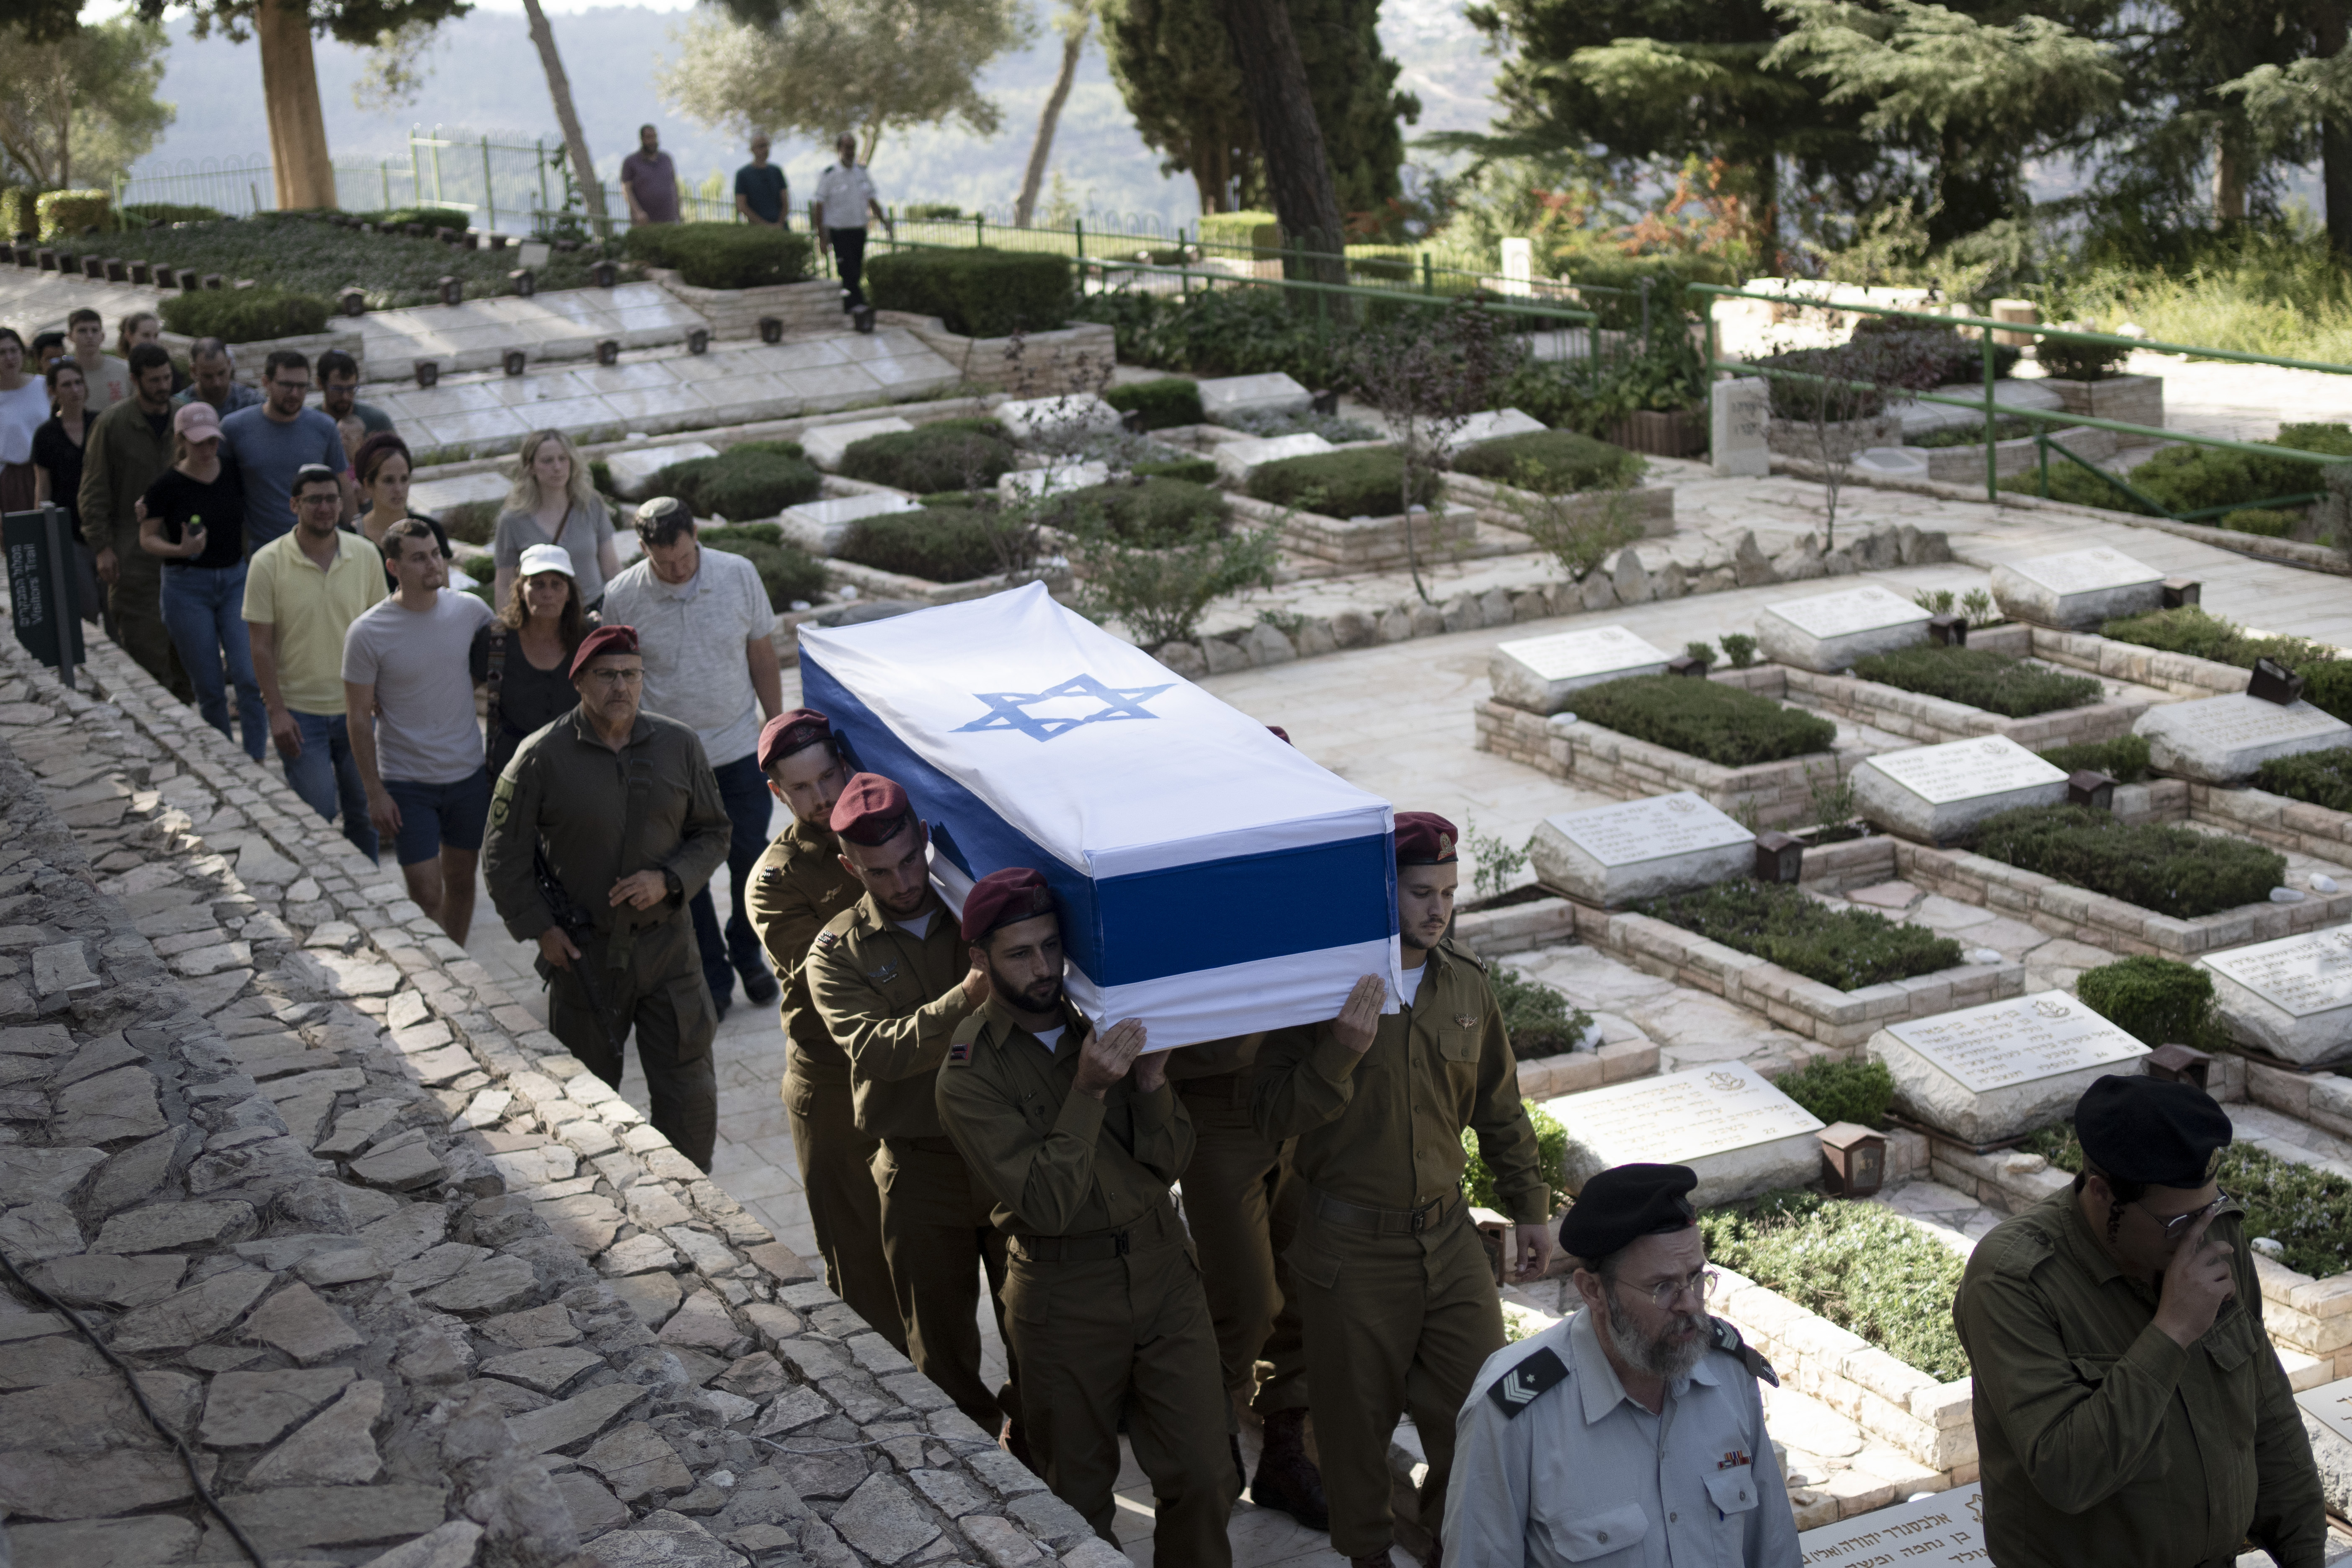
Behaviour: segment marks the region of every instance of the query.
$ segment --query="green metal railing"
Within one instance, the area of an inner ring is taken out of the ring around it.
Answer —
[[[2254,501],[2237,501],[2185,512],[2175,510],[2052,439],[2050,426],[2100,429],[2167,445],[2184,444],[2323,467],[2351,462],[2347,457],[2150,426],[2068,412],[2006,406],[1996,400],[1996,332],[2029,333],[2038,339],[2350,375],[2352,366],[1964,315],[1951,315],[1843,301],[1832,302],[1694,282],[1686,291],[1704,301],[1707,371],[1781,378],[1819,384],[1824,378],[1811,374],[1724,360],[1719,352],[1712,303],[1728,298],[1912,320],[1937,327],[1976,329],[1981,342],[1983,392],[1980,400],[1929,392],[1899,394],[1921,402],[1978,410],[1984,418],[1987,498],[1997,503],[2000,496],[1999,456],[1993,437],[1998,417],[2021,419],[2034,426],[2041,495],[2048,497],[2051,452],[2098,476],[2158,517],[2187,523],[2239,510],[2305,504],[2322,499],[2325,491],[2302,492]],[[1887,391],[1865,382],[1853,382],[1853,389]]]

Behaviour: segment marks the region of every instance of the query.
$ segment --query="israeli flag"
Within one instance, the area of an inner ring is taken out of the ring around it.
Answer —
[[[799,630],[803,701],[827,715],[862,768],[897,780],[930,829],[933,879],[955,910],[976,879],[1013,865],[1043,872],[1059,900],[1068,994],[1097,1026],[1139,1017],[1153,1050],[1335,1017],[1359,976],[1384,975],[1391,1000],[1401,993],[1391,805],[1335,776],[1245,716],[1053,601],[1041,584],[989,596],[845,628]]]

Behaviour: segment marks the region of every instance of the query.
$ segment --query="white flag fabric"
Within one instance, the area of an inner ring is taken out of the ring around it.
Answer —
[[[803,701],[827,716],[861,768],[898,781],[931,832],[934,879],[953,908],[976,879],[1013,865],[1044,873],[1060,903],[1069,994],[1097,1024],[1141,1018],[1152,1050],[1334,1017],[1359,976],[1378,973],[1401,993],[1391,805],[1327,771],[1248,718],[1058,604],[1034,585],[845,628],[799,630]]]

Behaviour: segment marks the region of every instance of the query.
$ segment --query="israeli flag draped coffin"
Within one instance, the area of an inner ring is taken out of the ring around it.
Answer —
[[[1041,584],[988,597],[837,630],[800,629],[803,700],[830,718],[862,768],[897,780],[930,829],[932,875],[952,908],[978,878],[1013,865],[1042,871],[1060,902],[1069,994],[1098,1026],[1133,1016],[1145,1022],[1150,1050],[1334,1017],[1360,975],[1385,975],[1392,999],[1401,988],[1390,805],[1340,780],[1236,710],[1055,603]]]

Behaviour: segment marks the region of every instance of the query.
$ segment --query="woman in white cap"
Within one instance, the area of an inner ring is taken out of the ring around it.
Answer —
[[[512,589],[495,620],[476,634],[472,653],[474,676],[488,687],[487,766],[495,781],[523,739],[572,710],[580,700],[568,673],[574,651],[597,621],[582,605],[572,554],[558,544],[535,544],[522,550]]]
[[[162,617],[194,691],[201,716],[222,733],[240,740],[256,763],[263,760],[268,733],[268,718],[242,615],[247,573],[244,542],[245,492],[235,458],[223,449],[218,411],[202,400],[193,400],[173,413],[174,463],[151,485],[135,505],[142,550],[164,560],[160,601]],[[241,738],[230,729],[226,688],[235,685]]]

